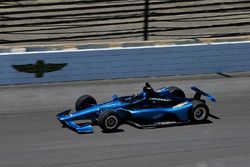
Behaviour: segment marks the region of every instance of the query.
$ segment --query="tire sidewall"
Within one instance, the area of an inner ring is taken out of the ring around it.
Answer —
[[[209,109],[207,105],[203,102],[198,100],[195,100],[191,103],[193,103],[193,106],[190,112],[190,117],[189,115],[191,122],[196,123],[202,123],[206,121],[209,115]]]
[[[92,105],[97,104],[96,100],[91,96],[89,95],[84,95],[80,97],[79,97],[75,104],[75,107],[76,111],[79,111],[88,107]]]
[[[185,98],[186,97],[184,91],[183,91],[179,88],[175,86],[171,86],[167,89],[169,89],[169,93],[173,95],[181,98]]]

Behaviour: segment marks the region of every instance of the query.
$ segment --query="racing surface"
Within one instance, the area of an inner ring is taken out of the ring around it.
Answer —
[[[216,167],[243,167],[250,166],[250,95],[250,73],[243,73],[239,74],[230,74],[227,76],[218,75],[171,77],[136,79],[117,80],[109,81],[92,81],[84,82],[10,86],[0,86],[0,167],[22,166],[29,167],[33,166],[54,167],[82,167],[117,166],[121,167],[134,166],[153,167],[151,166],[164,167],[205,167],[209,166]],[[194,94],[189,87],[194,85],[204,90],[218,98],[216,103],[208,102],[213,116],[207,124],[166,127],[154,129],[146,129],[142,130],[126,125],[122,125],[119,132],[115,133],[103,133],[99,127],[94,127],[94,134],[78,134],[68,129],[62,127],[55,117],[57,113],[74,107],[75,100],[82,94],[89,94],[95,97],[99,103],[110,100],[112,95],[115,93],[119,96],[132,94],[141,91],[145,81],[149,81],[154,89],[158,89],[164,86],[176,85],[184,90],[190,96]]]

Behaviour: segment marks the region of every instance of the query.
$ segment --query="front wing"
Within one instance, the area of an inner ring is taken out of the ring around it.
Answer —
[[[64,117],[69,116],[70,116],[69,111],[70,113],[70,110],[66,110],[68,111],[65,111],[61,113],[57,114],[57,118],[62,124],[64,126],[72,130],[77,132],[78,133],[93,133],[93,126],[92,128],[91,123],[87,123],[79,125],[80,124],[77,124],[73,121],[68,121],[64,120]]]

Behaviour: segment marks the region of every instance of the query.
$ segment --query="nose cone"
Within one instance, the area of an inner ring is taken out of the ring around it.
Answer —
[[[68,110],[63,112],[62,112],[56,115],[56,116],[59,121],[63,121],[66,116],[69,115],[70,110]]]
[[[57,117],[57,119],[61,122],[70,121],[77,120],[78,117],[84,114],[81,112],[76,112],[71,114],[70,112],[69,114],[70,110],[67,111],[63,112],[58,114]]]
[[[57,119],[60,121],[69,121],[70,117],[69,115],[65,115],[60,117]]]

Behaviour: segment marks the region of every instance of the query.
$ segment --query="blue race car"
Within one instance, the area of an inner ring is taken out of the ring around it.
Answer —
[[[196,92],[193,98],[186,98],[185,93],[179,88],[174,86],[161,88],[157,91],[154,91],[150,84],[146,83],[141,93],[128,96],[118,97],[114,94],[113,100],[99,105],[94,98],[88,95],[81,96],[76,102],[75,107],[76,111],[72,113],[68,110],[57,115],[57,119],[65,126],[79,133],[92,133],[93,131],[92,125],[98,125],[102,128],[104,132],[115,132],[121,124],[127,123],[139,128],[165,126],[170,124],[187,123],[201,123],[207,120],[209,113],[209,109],[204,99],[201,99],[202,95],[208,97],[211,101],[215,102],[215,98],[212,96],[195,87],[190,88]]]

